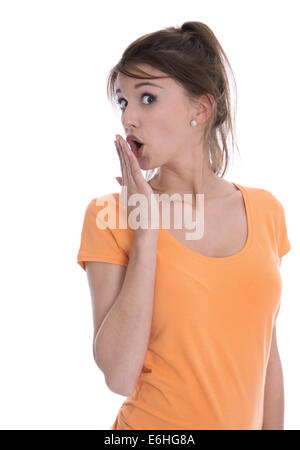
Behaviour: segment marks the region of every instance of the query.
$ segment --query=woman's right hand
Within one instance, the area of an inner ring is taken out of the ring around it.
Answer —
[[[116,135],[115,145],[118,153],[122,173],[122,177],[116,177],[117,180],[122,187],[122,197],[124,201],[123,188],[127,186],[127,208],[128,214],[136,208],[142,209],[144,204],[147,208],[149,214],[145,216],[147,220],[146,223],[146,228],[140,228],[135,229],[135,233],[139,235],[144,233],[149,234],[149,230],[156,236],[158,235],[160,226],[159,209],[159,204],[150,185],[145,180],[136,157],[129,145],[120,135]],[[132,194],[142,194],[142,200],[144,203],[137,201],[136,205],[128,205],[128,200]],[[151,228],[151,217],[154,216],[154,223],[158,228]],[[153,206],[151,209],[151,199],[152,198]],[[140,221],[142,221],[142,217],[138,215]]]

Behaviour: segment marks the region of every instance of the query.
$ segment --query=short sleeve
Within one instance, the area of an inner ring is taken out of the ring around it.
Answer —
[[[283,206],[279,201],[280,211],[279,224],[278,247],[278,254],[279,258],[280,258],[290,251],[291,247],[291,246],[287,231],[286,220],[285,211]]]
[[[86,269],[85,261],[97,261],[118,264],[124,266],[128,266],[128,256],[124,249],[118,244],[115,231],[110,228],[103,219],[100,210],[104,207],[99,205],[98,199],[94,198],[87,207],[85,211],[81,235],[81,239],[79,251],[77,257],[77,262],[85,271]]]

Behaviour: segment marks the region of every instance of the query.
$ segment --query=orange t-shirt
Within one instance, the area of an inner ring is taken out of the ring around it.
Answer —
[[[287,234],[284,208],[279,200],[269,191],[259,188],[243,186],[233,183],[242,192],[247,214],[248,236],[244,248],[234,255],[225,257],[208,257],[195,252],[182,244],[164,228],[160,228],[157,246],[157,260],[151,333],[142,369],[134,393],[124,401],[112,426],[112,430],[223,429],[262,429],[263,415],[264,385],[273,329],[280,308],[282,285],[278,260],[292,248]],[[91,200],[86,209],[77,261],[84,270],[86,261],[101,261],[127,266],[133,242],[134,229],[101,229],[96,225],[103,221],[98,212],[105,206],[97,205],[97,200],[114,196],[118,212],[119,192]]]

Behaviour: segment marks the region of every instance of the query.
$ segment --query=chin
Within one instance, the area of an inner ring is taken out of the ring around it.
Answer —
[[[146,170],[151,170],[152,168],[146,158],[142,157],[141,158],[137,158],[137,161],[141,169]]]

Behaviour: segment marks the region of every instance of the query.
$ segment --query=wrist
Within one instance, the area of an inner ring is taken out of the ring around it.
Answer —
[[[138,229],[134,231],[134,241],[137,246],[141,246],[143,247],[148,246],[150,247],[157,244],[159,233],[160,230],[150,229]]]

